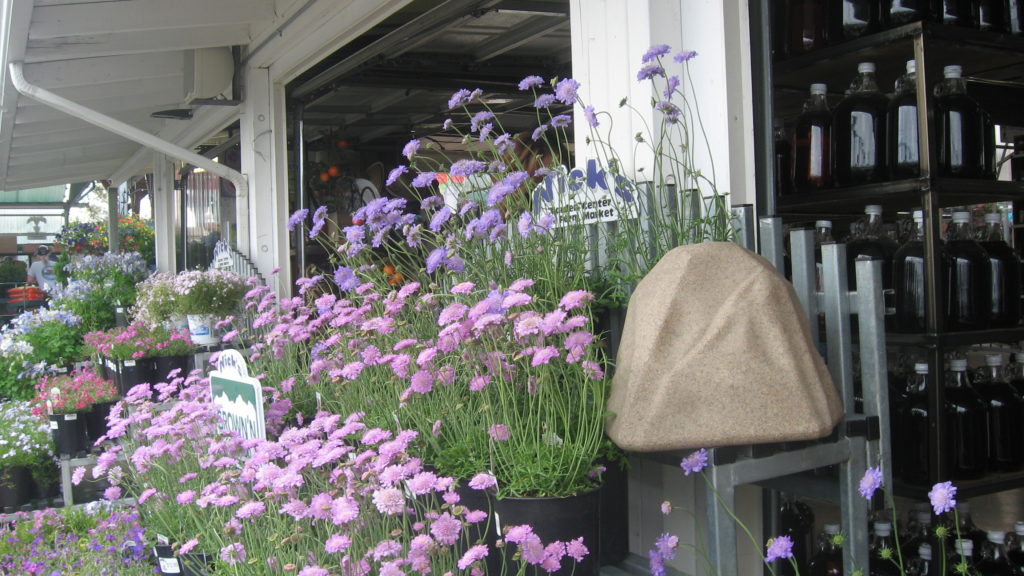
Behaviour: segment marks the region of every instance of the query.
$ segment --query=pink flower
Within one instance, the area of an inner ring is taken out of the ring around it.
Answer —
[[[220,552],[220,558],[229,565],[233,565],[243,563],[246,557],[246,551],[244,545],[241,543],[233,543],[222,548]]]
[[[341,525],[350,522],[358,517],[359,513],[359,505],[355,500],[347,496],[343,496],[333,500],[331,508],[331,520],[336,525]]]
[[[481,510],[473,510],[468,512],[464,516],[464,521],[469,524],[473,524],[481,522],[488,517],[488,513]]]
[[[389,515],[395,515],[404,511],[405,505],[405,501],[404,496],[401,491],[395,488],[385,488],[380,490],[374,491],[372,499],[374,504],[381,513]]]
[[[327,540],[325,544],[325,550],[329,553],[334,554],[343,552],[349,548],[351,544],[350,536],[338,534],[332,534]]]
[[[298,572],[298,576],[329,576],[329,572],[328,570],[315,565],[311,565],[305,567]]]
[[[420,495],[428,493],[434,490],[435,485],[437,481],[437,476],[433,472],[425,471],[417,474],[411,479],[408,482],[409,490],[416,495]]]
[[[188,554],[192,550],[198,545],[198,539],[193,538],[182,544],[177,553],[180,555]]]
[[[512,543],[522,543],[526,541],[526,539],[533,535],[532,528],[528,525],[509,526],[504,532],[505,540]]]
[[[503,424],[495,424],[489,427],[488,433],[494,441],[507,441],[509,438],[509,430],[507,426]]]
[[[546,346],[536,350],[533,354],[531,362],[531,367],[537,367],[541,365],[548,364],[551,360],[560,356],[559,350],[552,346]]]
[[[239,519],[244,519],[253,518],[263,514],[266,508],[264,502],[255,501],[251,501],[240,506],[236,512],[235,516]]]
[[[440,435],[441,429],[443,425],[443,420],[436,420],[433,424],[431,429],[432,435],[436,437]]]
[[[430,532],[439,543],[449,546],[456,544],[461,534],[461,522],[452,516],[449,512],[445,512],[431,524]]]
[[[120,498],[122,493],[120,486],[112,486],[107,488],[104,492],[104,498],[107,500],[116,500]]]
[[[491,377],[488,375],[477,375],[470,379],[469,386],[469,390],[474,391],[480,391],[484,389],[490,383]]]
[[[438,326],[446,326],[462,320],[470,308],[466,305],[455,301],[442,310],[438,317]]]
[[[453,294],[461,294],[459,295],[469,294],[475,288],[475,284],[471,282],[462,282],[454,286],[449,290]]]
[[[76,486],[80,484],[84,477],[86,472],[86,468],[79,466],[74,471],[72,475],[72,484]]]
[[[181,505],[186,505],[192,502],[196,496],[196,492],[193,490],[187,490],[176,495],[176,501]]]
[[[477,473],[469,482],[469,487],[476,490],[484,490],[493,487],[497,485],[497,480],[493,475],[485,473]]]
[[[571,557],[577,562],[581,562],[589,553],[588,548],[583,543],[582,537],[569,541],[566,545],[566,554]]]
[[[421,394],[427,394],[432,390],[433,384],[433,376],[429,371],[423,370],[418,370],[412,377],[410,389],[415,392]]]
[[[488,547],[484,544],[480,544],[472,547],[468,550],[466,552],[458,562],[458,568],[461,570],[465,570],[472,564],[480,560],[488,555]]]

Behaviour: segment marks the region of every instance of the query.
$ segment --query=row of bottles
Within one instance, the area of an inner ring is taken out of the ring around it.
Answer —
[[[890,376],[890,414],[893,475],[907,483],[925,485],[929,482],[928,472],[932,467],[927,439],[931,437],[931,417],[928,397],[930,386],[943,386],[945,424],[944,451],[948,459],[948,477],[956,481],[980,478],[987,473],[1020,470],[1024,462],[1024,355],[1015,355],[1014,362],[1004,368],[1002,355],[990,354],[985,357],[985,364],[973,372],[968,372],[967,359],[957,358],[949,360],[944,382],[939,383],[930,375],[928,363],[914,363],[913,372],[904,379],[896,375]]]
[[[957,505],[958,526],[954,529],[951,515],[940,516],[937,521],[947,524],[951,536],[944,542],[939,541],[935,534],[929,505],[922,502],[914,506],[908,521],[896,527],[889,521],[877,520],[870,523],[871,534],[869,564],[864,573],[874,576],[951,576],[957,573],[957,564],[966,563],[969,568],[968,574],[984,576],[1013,576],[1024,574],[1024,522],[1015,523],[1010,533],[1000,530],[982,530],[975,525],[971,517],[969,502],[963,502]],[[800,564],[800,573],[812,576],[841,576],[852,571],[844,568],[842,548],[838,543],[840,531],[839,524],[825,524],[823,533],[818,536],[817,549],[806,565]],[[882,550],[889,550],[887,558]],[[903,572],[898,568],[902,562]],[[943,552],[947,558],[942,561]]]
[[[1023,5],[1016,0],[777,0],[773,8],[773,50],[777,57],[800,54],[890,28],[921,20],[950,25],[970,27],[992,32],[1021,34],[1022,12]]]
[[[1016,253],[1006,241],[1001,214],[986,214],[984,227],[978,232],[974,230],[969,212],[954,212],[944,241],[938,244],[940,281],[944,287],[941,308],[944,331],[959,331],[1017,327],[1021,322],[1022,264]],[[925,251],[925,231],[922,210],[914,211],[904,243],[900,244],[897,227],[883,222],[882,206],[870,205],[865,208],[865,220],[854,223],[847,241],[849,289],[856,290],[855,262],[859,260],[882,260],[882,288],[895,294],[891,309],[887,310],[886,327],[890,332],[923,333],[927,326],[927,298],[928,288]],[[820,245],[834,242],[831,221],[823,220],[815,222],[816,260],[820,266]]]
[[[778,128],[776,136],[776,165],[781,172],[776,183],[780,195],[821,191],[833,188],[920,177],[920,167],[916,81],[916,61],[907,61],[907,72],[896,81],[894,94],[891,99],[879,90],[875,77],[875,64],[868,62],[858,64],[858,74],[844,97],[833,110],[829,108],[826,84],[812,84],[809,97],[795,123],[790,144]],[[994,126],[988,115],[976,101],[968,95],[960,66],[944,67],[944,79],[933,88],[938,166],[935,173],[941,177],[983,179],[994,178],[996,174]]]

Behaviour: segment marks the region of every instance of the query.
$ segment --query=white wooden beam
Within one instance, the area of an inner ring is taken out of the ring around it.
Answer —
[[[48,39],[82,35],[87,36],[139,31],[181,30],[202,26],[233,25],[272,20],[274,16],[273,0],[218,0],[214,2],[207,0],[122,0],[114,2],[73,4],[54,6],[38,6],[32,16],[30,40]]]
[[[175,99],[172,94],[158,92],[156,93],[126,94],[121,96],[104,99],[95,99],[75,101],[94,110],[118,117],[140,114],[147,117],[154,111],[171,108],[177,108],[181,106],[181,96]],[[67,118],[67,115],[53,109],[43,106],[23,107],[19,108],[17,124],[25,124]]]
[[[27,1],[2,0],[0,4],[0,66],[3,66],[3,79],[0,83],[0,189],[8,189],[6,182],[11,141],[17,109],[20,97],[6,71],[8,62],[22,60],[33,9],[33,2]]]
[[[160,77],[131,79],[111,83],[90,85],[67,88],[50,89],[52,92],[97,109],[102,101],[118,101],[122,103],[134,102],[150,102],[151,106],[156,103],[174,102],[180,104],[185,96],[182,75],[169,75]],[[21,111],[36,107],[44,107],[44,104],[25,99],[19,104]]]
[[[51,90],[59,88],[97,85],[141,79],[183,75],[185,52],[160,52],[101,57],[78,60],[68,60],[28,64],[24,65],[26,80]]]
[[[107,146],[102,148],[96,147],[82,147],[63,150],[57,150],[25,154],[13,154],[9,165],[12,170],[22,167],[51,165],[58,166],[93,164],[116,161],[120,157],[124,157],[134,152],[140,146],[135,143],[125,141],[119,144]]]
[[[55,138],[51,135],[22,137],[14,141],[11,154],[17,156],[42,152],[68,150],[86,147],[106,148],[116,146],[126,142],[122,138],[115,136],[102,137],[98,138],[95,132],[89,132],[82,136],[69,137],[66,133],[59,138]]]
[[[176,259],[175,240],[176,226],[174,176],[173,164],[166,155],[153,151],[153,214],[156,254],[156,263],[158,271],[172,273],[176,272]]]
[[[15,139],[23,135],[32,134],[57,134],[69,131],[75,131],[90,124],[77,118],[66,117],[42,122],[22,123],[16,121],[13,133]],[[141,113],[137,112],[118,116],[118,120],[128,123],[140,129],[152,132],[158,129],[166,121],[150,117],[148,112]],[[96,135],[102,135],[104,131],[97,128]]]
[[[250,40],[250,31],[248,23],[222,26],[199,26],[187,29],[169,29],[93,35],[68,36],[59,38],[35,40],[29,38],[24,61],[28,63],[62,60],[70,60],[141,53],[173,51],[248,44]]]

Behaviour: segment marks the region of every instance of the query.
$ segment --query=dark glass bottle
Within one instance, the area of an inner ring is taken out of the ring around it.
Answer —
[[[974,550],[980,550],[987,539],[987,533],[976,525],[973,521],[970,502],[968,501],[961,501],[956,504],[956,516],[959,520],[959,533],[961,538],[970,540]]]
[[[815,83],[811,85],[809,98],[803,106],[803,110],[797,119],[793,135],[793,186],[796,191],[803,192],[826,189],[832,185],[831,165],[832,115],[826,99],[827,85]]]
[[[951,478],[955,480],[975,479],[984,475],[988,469],[987,449],[988,445],[988,413],[986,403],[971,385],[967,373],[967,361],[963,359],[954,359],[949,361],[949,370],[946,375],[944,404],[947,420],[946,445],[950,457],[949,472]]]
[[[875,64],[868,62],[858,64],[858,76],[851,85],[851,92],[836,106],[833,123],[833,147],[835,174],[835,181],[838,186],[850,186],[884,181],[887,176],[885,168],[885,118],[889,100],[879,91],[875,78]]]
[[[1009,471],[1018,469],[1024,461],[1024,440],[1024,399],[1011,387],[1002,375],[1003,361],[1001,354],[991,354],[986,356],[986,364],[977,376],[975,388],[988,406],[988,455],[989,467],[994,470]]]
[[[890,27],[895,27],[923,19],[926,11],[927,0],[891,0],[887,10],[887,25]]]
[[[787,29],[786,33],[787,37],[786,48],[789,55],[804,53],[826,46],[828,28],[826,0],[786,0],[788,18],[786,22]]]
[[[887,163],[890,179],[917,178],[920,174],[920,161],[918,131],[918,114],[916,80],[916,60],[909,60],[906,64],[906,72],[896,83],[894,96],[889,103],[886,119],[887,126],[886,131],[888,142],[886,147],[887,153]]]
[[[925,544],[930,545],[932,536],[931,529],[931,510],[915,510],[906,524],[906,533],[900,537],[900,546],[905,563],[909,559],[918,555],[920,545]]]
[[[951,576],[958,574],[977,574],[977,570],[975,565],[973,556],[974,544],[970,539],[964,538],[955,541],[953,550],[948,561],[946,575]],[[964,566],[962,569],[958,565]]]
[[[989,301],[990,284],[988,256],[979,243],[975,241],[971,225],[969,212],[954,212],[952,224],[948,228],[946,248],[949,259],[949,272],[946,296],[946,329],[952,331],[988,329],[991,305]]]
[[[922,211],[914,211],[910,239],[898,248],[893,257],[893,280],[895,292],[895,316],[893,322],[895,331],[906,333],[919,333],[926,330],[927,282],[925,263],[924,228]],[[944,244],[940,241],[938,245],[940,273],[940,278],[944,280],[948,274],[948,262]]]
[[[808,572],[810,576],[844,576],[842,548],[835,543],[835,538],[840,532],[840,526],[836,524],[826,524],[822,535],[819,539],[819,549],[810,560]]]
[[[984,31],[999,32],[1009,32],[1007,8],[1005,0],[977,0],[978,12],[978,28]]]
[[[795,569],[792,562],[785,561],[779,563],[780,573],[787,576],[794,576],[798,574],[806,574],[808,565],[808,552],[811,530],[814,525],[814,515],[812,510],[806,503],[796,500],[786,499],[781,506],[779,512],[779,522],[782,535],[789,536],[793,543],[792,553],[796,565]]]
[[[930,459],[928,449],[929,419],[928,389],[929,383],[928,373],[929,368],[927,363],[916,363],[914,367],[914,373],[909,376],[905,390],[906,398],[897,411],[892,443],[893,459],[901,461],[902,481],[913,484],[927,484]]]
[[[869,570],[870,576],[899,576],[900,572],[896,564],[889,558],[883,558],[883,550],[888,549],[892,554],[891,558],[896,558],[895,544],[892,535],[892,523],[877,521],[873,525],[874,533],[870,545]]]
[[[1013,569],[1008,560],[1005,545],[1005,540],[1006,534],[1002,531],[987,531],[987,540],[983,545],[977,558],[976,566],[979,572],[983,576],[1013,576]]]
[[[1012,355],[1012,361],[1006,367],[1004,374],[1009,383],[1020,395],[1024,396],[1024,353],[1017,352]]]
[[[878,205],[867,205],[865,209],[866,219],[860,231],[847,241],[848,282],[850,289],[856,289],[855,261],[860,260],[882,260],[882,273],[883,289],[889,290],[893,288],[892,267],[894,257],[899,245],[887,234],[882,221],[882,207]],[[891,321],[887,317],[887,324]]]
[[[991,282],[990,287],[990,327],[995,328],[1012,328],[1019,324],[1021,312],[1020,300],[1021,294],[1021,264],[1016,254],[1004,239],[1001,214],[996,213],[985,214],[985,225],[980,236],[980,243],[988,255]]]
[[[943,68],[944,78],[935,88],[935,117],[938,151],[937,175],[941,177],[974,178],[990,178],[994,173],[994,131],[990,120],[977,102],[967,94],[961,67],[956,65]]]
[[[832,0],[835,12],[832,16],[833,24],[833,34],[837,40],[848,40],[866,35],[880,30],[882,13],[880,0]]]
[[[1007,546],[1007,556],[1009,561],[1014,568],[1014,575],[1024,575],[1024,522],[1019,521],[1014,523],[1013,530],[1014,528],[1013,544]]]
[[[1020,0],[1007,0],[1007,29],[1009,33],[1016,35],[1024,34],[1024,1]]]
[[[928,11],[929,19],[942,24],[972,27],[977,26],[977,5],[970,0],[929,0],[929,7]]]

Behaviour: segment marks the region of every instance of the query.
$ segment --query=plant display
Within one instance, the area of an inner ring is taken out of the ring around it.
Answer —
[[[81,317],[86,330],[105,329],[114,326],[117,306],[129,306],[135,302],[137,285],[150,275],[148,265],[138,253],[126,252],[117,254],[108,253],[101,256],[87,255],[69,264],[65,270],[70,279],[67,285],[53,293],[50,307],[66,309]]]
[[[108,242],[105,234],[100,235],[98,222],[72,222],[65,225],[55,238],[55,243],[62,247],[64,253],[79,254],[98,254],[106,252]]]
[[[0,263],[0,283],[22,283],[26,282],[27,276],[27,267],[23,262],[16,260],[7,260]]]
[[[131,408],[125,418],[112,417],[111,437],[121,441],[117,448],[100,456],[92,476],[104,476],[113,484],[106,495],[113,499],[130,490],[137,499],[142,522],[172,540],[179,556],[200,551],[213,555],[216,574],[271,574],[294,571],[300,574],[352,573],[357,574],[442,573],[478,569],[488,554],[514,555],[518,564],[540,574],[583,558],[589,552],[578,542],[543,543],[528,526],[507,527],[504,550],[492,550],[472,538],[471,527],[491,521],[488,512],[462,506],[460,493],[454,480],[429,470],[410,451],[417,441],[417,432],[369,427],[358,412],[345,417],[324,412],[286,431],[275,440],[242,442],[234,433],[220,431],[216,407],[210,403],[207,382],[193,377],[151,387],[140,384],[124,400]],[[482,473],[469,484],[480,489],[493,485],[493,477]],[[161,411],[158,405],[171,397],[180,400]],[[124,468],[115,460],[122,449],[128,457]],[[88,471],[77,469],[73,476],[80,481]]]
[[[59,309],[41,308],[31,311],[27,311],[16,317],[4,328],[4,339],[12,343],[7,350],[12,354],[23,356],[22,373],[43,373],[46,368],[68,364],[83,358],[82,341],[82,320],[72,312]],[[13,343],[20,340],[20,344]]]
[[[107,221],[75,222],[67,224],[55,238],[55,242],[63,248],[65,252],[72,254],[90,254],[97,255],[107,253],[109,249],[109,237]],[[155,235],[152,222],[140,219],[136,215],[119,218],[118,225],[121,252],[138,252],[146,263],[155,262]]]
[[[30,466],[51,459],[53,450],[48,425],[33,413],[32,404],[26,401],[11,401],[0,404],[0,467],[13,466]]]
[[[187,355],[193,351],[193,346],[187,331],[179,331],[160,326],[150,326],[142,322],[136,321],[126,327],[87,333],[84,338],[86,348],[90,354],[120,360],[129,360],[154,357]]]
[[[93,404],[114,401],[119,397],[117,389],[113,382],[103,378],[90,369],[86,368],[65,374],[40,377],[36,386],[37,395],[34,401],[36,414],[64,414],[87,411]]]
[[[177,300],[177,294],[174,289],[175,275],[161,272],[151,276],[136,286],[137,296],[132,312],[133,318],[150,326],[154,326],[170,322],[174,316],[180,315]]]
[[[138,520],[138,514],[133,511],[107,507],[100,502],[83,508],[54,509],[20,514],[16,520],[0,528],[0,573],[32,576],[50,576],[55,574],[140,576],[153,574],[153,568],[149,561],[149,551],[145,546],[145,533]]]
[[[203,271],[195,270],[179,273],[174,280],[173,287],[176,297],[177,312],[181,314],[228,316],[237,310],[242,299],[249,289],[246,279],[228,271],[212,269]]]

